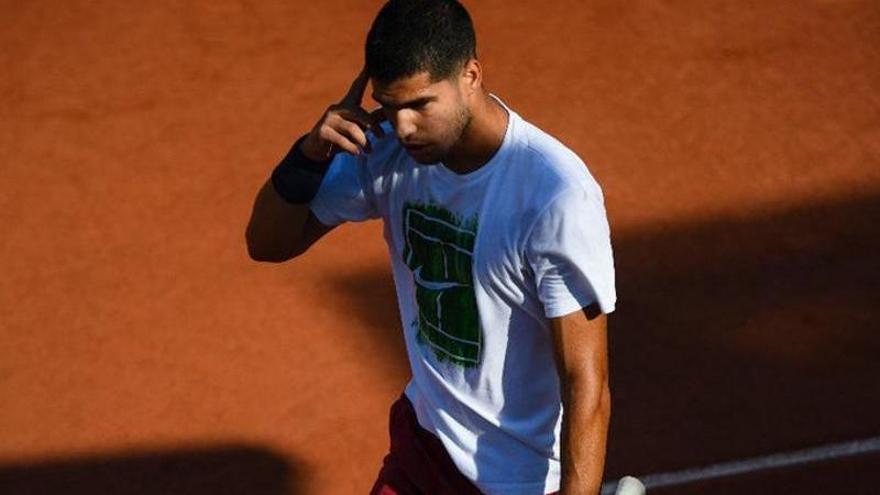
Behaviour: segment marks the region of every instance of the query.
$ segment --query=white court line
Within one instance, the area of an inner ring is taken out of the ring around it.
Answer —
[[[638,477],[647,489],[664,487],[714,479],[741,474],[751,473],[809,463],[880,452],[880,437],[874,437],[865,439],[836,444],[832,444],[796,451],[752,458],[671,472],[652,474]],[[612,495],[619,480],[604,482],[601,491],[601,495]]]

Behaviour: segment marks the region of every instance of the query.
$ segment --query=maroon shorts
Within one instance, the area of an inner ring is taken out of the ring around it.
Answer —
[[[390,452],[385,456],[382,468],[369,495],[481,495],[479,489],[458,470],[439,438],[419,425],[413,406],[404,393],[391,407],[389,424],[390,438]]]
[[[439,438],[419,425],[413,406],[404,393],[391,407],[389,424],[390,442],[390,451],[385,457],[377,479],[370,493],[372,495],[412,495],[433,494],[478,495],[482,494],[456,467]]]

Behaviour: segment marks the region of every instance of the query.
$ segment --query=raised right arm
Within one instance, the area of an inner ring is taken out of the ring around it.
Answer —
[[[303,253],[320,238],[335,227],[322,225],[310,210],[307,204],[294,204],[288,202],[280,196],[269,179],[263,184],[256,197],[250,219],[246,231],[246,239],[249,256],[255,261],[280,263],[294,258]]]
[[[371,151],[370,143],[365,134],[370,129],[379,137],[383,136],[381,125],[382,115],[380,111],[368,113],[360,105],[368,80],[365,68],[354,81],[345,97],[337,104],[331,105],[310,132],[297,141],[257,194],[245,235],[249,256],[256,261],[283,263],[303,253],[334,227],[321,224],[309,208],[309,203],[316,193],[325,172],[336,153],[343,152],[358,154]]]

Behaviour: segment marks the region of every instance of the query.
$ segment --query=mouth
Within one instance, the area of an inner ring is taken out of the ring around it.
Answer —
[[[417,159],[425,156],[430,147],[430,144],[407,144],[403,146],[409,154]]]

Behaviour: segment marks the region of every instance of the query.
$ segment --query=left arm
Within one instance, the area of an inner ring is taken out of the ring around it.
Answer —
[[[579,311],[551,320],[557,368],[559,373],[563,407],[561,450],[562,478],[560,495],[587,494],[599,494],[604,468],[607,432],[610,418],[611,400],[608,379],[607,330],[607,317],[593,305]]]

